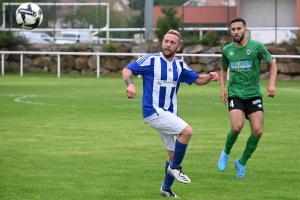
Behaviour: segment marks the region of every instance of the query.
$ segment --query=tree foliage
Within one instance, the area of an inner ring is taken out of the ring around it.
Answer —
[[[142,26],[144,26],[144,20],[145,0],[129,0],[130,3],[129,4],[132,10],[138,10],[142,13],[141,14],[140,18],[142,22]],[[154,6],[171,6],[169,5],[175,6],[179,6],[185,3],[187,0],[154,0],[153,2]]]
[[[176,7],[162,7],[161,11],[164,15],[164,17],[160,17],[157,22],[156,27],[159,29],[155,31],[156,36],[158,37],[159,41],[162,41],[164,36],[167,32],[168,30],[172,29],[177,30],[180,28],[181,24],[181,19],[176,17],[177,12],[175,8]]]
[[[1,32],[0,33],[0,47],[8,47],[20,45],[27,45],[28,43],[26,39],[27,38],[25,38],[18,36],[13,35],[11,31],[3,31]]]
[[[216,46],[220,44],[220,37],[217,32],[213,30],[210,30],[206,32],[203,36],[201,40],[201,44],[212,47],[212,46]]]

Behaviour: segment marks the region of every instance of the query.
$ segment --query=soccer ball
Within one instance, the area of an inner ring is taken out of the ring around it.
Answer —
[[[37,5],[33,3],[24,3],[20,5],[16,11],[16,21],[20,27],[27,30],[31,30],[36,28],[42,23],[43,17],[43,13],[40,7]]]

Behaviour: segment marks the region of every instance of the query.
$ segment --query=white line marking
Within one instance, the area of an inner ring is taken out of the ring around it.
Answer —
[[[292,91],[300,91],[300,89],[296,88],[275,88],[278,90]]]
[[[18,103],[22,103],[38,105],[48,105],[52,106],[55,104],[51,104],[40,102],[26,101],[22,99],[26,99],[38,97],[55,98],[68,98],[77,99],[82,97],[68,96],[59,96],[43,95],[37,95],[33,94],[29,95],[19,94],[0,94],[0,96],[6,96],[15,97],[19,97],[14,99],[14,101]],[[73,106],[78,106],[76,105],[70,105]]]
[[[81,99],[91,99],[92,97],[91,98],[87,97],[65,96],[60,96],[42,95],[38,95],[32,94],[28,95],[24,94],[0,94],[0,96],[3,96],[18,97],[13,100],[18,103],[23,103],[37,105],[45,105],[52,106],[56,104],[51,104],[40,102],[36,102],[25,100],[24,99],[34,98],[38,97],[53,98],[60,98]],[[185,104],[204,105],[223,105],[223,103],[221,102],[204,102],[194,101],[196,102],[190,101],[186,101],[184,102],[182,101],[178,103],[180,110],[186,110],[183,105]],[[105,98],[106,100],[113,101],[129,101],[138,103],[138,106],[140,106],[141,98],[129,99],[125,97],[124,98],[120,97],[122,98]],[[279,111],[265,110],[266,113],[283,113],[290,112],[299,113],[300,111],[298,110],[289,111],[283,112],[285,111]],[[110,105],[115,108],[136,108],[135,106],[129,105],[112,105],[114,104]],[[276,104],[264,103],[264,106],[283,106],[282,102],[281,104]],[[284,106],[293,107],[299,107],[300,105],[300,104],[289,104],[285,103]],[[79,106],[74,104],[70,106]],[[289,88],[284,88],[287,89]]]
[[[37,102],[25,101],[21,100],[24,99],[38,97],[38,95],[26,95],[28,96],[24,96],[14,99],[15,102],[22,103],[32,104],[39,105],[52,105],[54,104],[49,104]]]

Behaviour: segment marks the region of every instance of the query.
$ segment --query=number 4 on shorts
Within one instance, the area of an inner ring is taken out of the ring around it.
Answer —
[[[234,104],[232,99],[230,102],[230,107],[234,107]]]

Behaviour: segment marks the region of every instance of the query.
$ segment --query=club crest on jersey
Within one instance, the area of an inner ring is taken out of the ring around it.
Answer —
[[[249,55],[251,54],[251,50],[247,49],[249,50],[246,50],[246,54]]]
[[[229,56],[233,56],[234,54],[234,52],[229,52]]]

